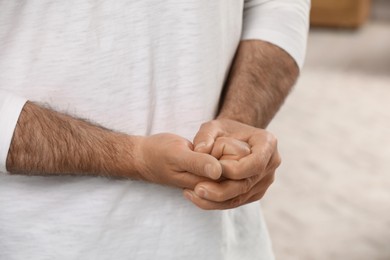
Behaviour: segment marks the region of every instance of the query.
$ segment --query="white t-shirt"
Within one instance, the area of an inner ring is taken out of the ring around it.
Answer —
[[[57,110],[91,120],[111,129],[131,134],[146,135],[162,132],[175,133],[191,140],[201,124],[214,117],[223,84],[240,39],[263,39],[284,48],[301,67],[304,57],[308,19],[309,0],[248,1],[238,0],[84,0],[76,1],[28,0],[0,1],[0,259],[221,259],[272,259],[271,246],[258,203],[224,211],[206,211],[199,209],[183,198],[181,190],[137,181],[108,179],[99,177],[32,177],[7,174],[5,167],[6,158],[17,119],[26,99],[47,104]]]

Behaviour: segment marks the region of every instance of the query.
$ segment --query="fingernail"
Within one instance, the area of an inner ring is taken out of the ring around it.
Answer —
[[[206,142],[202,142],[200,143],[199,143],[196,145],[194,150],[197,151],[206,146]]]
[[[195,193],[200,197],[203,198],[207,198],[207,192],[205,188],[203,187],[198,187],[195,189]]]
[[[206,164],[204,169],[207,176],[208,176],[212,179],[218,179],[221,175],[221,170],[211,164]]]

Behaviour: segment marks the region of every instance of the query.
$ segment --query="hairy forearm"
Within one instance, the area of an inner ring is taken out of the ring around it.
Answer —
[[[7,159],[6,165],[9,172],[17,174],[42,175],[56,174],[61,175],[94,175],[137,178],[137,173],[136,168],[132,163],[134,160],[132,151],[134,147],[134,142],[137,138],[114,132],[73,117],[44,108],[31,102],[27,102],[22,111],[17,124],[11,144]]]
[[[299,74],[299,70],[293,59],[284,51],[276,46],[266,42],[257,40],[242,41],[237,51],[221,100],[218,118],[223,118],[235,120],[250,125],[262,128],[266,127],[279,109],[295,82]]]

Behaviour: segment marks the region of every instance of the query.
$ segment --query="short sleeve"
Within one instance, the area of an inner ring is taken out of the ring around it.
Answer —
[[[244,10],[242,40],[257,39],[269,42],[283,49],[292,56],[300,68],[302,68],[305,57],[309,24],[310,0],[246,0],[244,4]]]
[[[8,92],[0,90],[0,172],[4,173],[7,172],[6,167],[6,162],[9,149],[12,139],[13,135],[18,119],[23,107],[27,100],[25,98],[17,96]]]

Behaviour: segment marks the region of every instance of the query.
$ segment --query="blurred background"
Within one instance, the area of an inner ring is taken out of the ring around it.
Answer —
[[[277,259],[284,260],[390,260],[390,0],[312,0],[311,25],[306,63],[298,82],[289,98],[269,128],[278,138],[283,161],[274,184],[266,195],[263,201],[264,213],[268,223]]]

